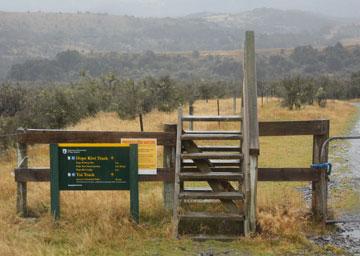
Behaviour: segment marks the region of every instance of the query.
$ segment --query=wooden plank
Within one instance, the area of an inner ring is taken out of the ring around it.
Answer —
[[[207,173],[195,172],[187,172],[183,173],[180,173],[180,179],[184,181],[203,181],[215,179],[216,180],[222,180],[235,181],[240,180],[243,178],[243,174],[238,172],[211,172]]]
[[[216,131],[201,131],[185,130],[184,133],[187,134],[232,134],[241,135],[241,132],[239,131],[229,131],[231,130],[227,131],[226,130],[222,131],[220,130]]]
[[[328,179],[327,175],[326,170],[320,170],[320,180],[312,182],[312,210],[316,220],[320,221],[324,226],[327,218],[327,208],[328,186]],[[320,163],[328,161],[328,148],[325,149],[324,155],[321,155],[321,149],[323,144],[329,137],[330,124],[329,121],[324,126],[324,128],[327,132],[323,135],[315,135],[313,138],[313,163]]]
[[[15,169],[15,181],[18,182],[49,182],[50,180],[50,169],[48,168],[19,168]],[[173,183],[174,177],[174,169],[162,168],[158,168],[157,170],[157,174],[155,175],[139,175],[139,181],[142,182],[164,181]]]
[[[202,234],[198,235],[195,235],[189,236],[189,238],[195,241],[201,242],[203,241],[207,241],[211,240],[225,242],[230,241],[234,241],[239,239],[239,236],[229,235],[209,235]]]
[[[241,168],[238,166],[222,167],[224,166],[213,166],[209,168],[211,169],[210,170],[214,172],[241,172]],[[181,171],[182,172],[199,172],[199,169],[196,167],[183,167]]]
[[[244,217],[242,214],[224,213],[203,212],[202,212],[186,212],[188,213],[181,214],[179,217],[183,220],[226,220],[237,221],[241,221],[245,218]]]
[[[183,116],[182,119],[182,121],[205,121],[209,122],[218,121],[231,121],[229,122],[237,121],[241,121],[242,119],[242,117],[240,116]]]
[[[242,135],[236,134],[183,134],[181,137],[182,140],[240,140],[242,139]]]
[[[207,168],[206,172],[210,171],[211,168],[217,166],[240,166],[238,165],[242,162],[239,160],[207,160],[212,166],[208,168]],[[190,159],[186,159],[181,162],[183,162],[183,166],[198,166],[198,161],[204,159],[193,159],[196,161],[194,161]]]
[[[241,147],[239,146],[198,146],[199,149],[203,152],[239,152],[241,151]]]
[[[324,135],[327,133],[327,129],[329,120],[310,120],[306,121],[279,121],[263,122],[259,122],[259,136],[286,136],[309,135]]]
[[[174,227],[173,232],[173,236],[177,239],[179,234],[178,231],[179,221],[178,216],[180,203],[179,205],[179,197],[181,186],[179,176],[181,169],[181,161],[182,145],[181,136],[183,131],[182,122],[182,117],[183,115],[182,108],[179,108],[178,113],[178,120],[176,138],[176,149],[175,168],[175,172],[174,193],[174,198],[173,219],[173,223]]]
[[[174,182],[173,178],[171,181],[164,181],[163,184],[163,195],[164,205],[165,209],[169,209],[167,210],[173,209],[174,191]],[[170,146],[166,145],[165,147],[164,145],[163,156],[163,166],[168,169],[173,171],[175,167],[176,149],[174,146]],[[164,127],[164,132],[171,132],[176,133],[177,129],[177,125],[175,124],[165,124]],[[173,176],[174,175],[174,171],[170,172],[172,173],[168,172],[168,174]]]
[[[217,199],[236,200],[241,200],[245,197],[244,196],[242,192],[182,192],[179,194],[179,198],[182,199]]]
[[[320,179],[320,174],[318,170],[314,170],[310,168],[259,168],[258,171],[258,181],[268,181],[281,182],[279,181],[289,182],[298,181],[298,182],[305,181],[303,182],[310,181],[315,181]]]
[[[320,178],[320,174],[318,170],[313,170],[309,168],[259,168],[258,175],[258,180],[261,181],[318,181]],[[15,182],[50,182],[50,168],[16,168],[15,171]],[[143,182],[160,181],[166,181],[171,182],[174,178],[174,170],[165,168],[158,168],[158,175],[139,175],[139,181]],[[221,170],[226,171],[233,170],[241,170],[238,168],[224,168],[211,168],[219,173]],[[193,172],[199,169],[195,168],[184,168],[183,171],[186,172]]]
[[[25,217],[26,217],[28,212],[27,209],[27,183],[23,181],[19,181],[18,180],[17,185],[16,204],[17,212],[20,216]],[[17,151],[16,149],[17,155],[17,166],[21,168],[28,168],[28,164],[27,145],[22,143],[17,143]]]
[[[235,190],[231,183],[230,183],[226,181],[221,181],[209,180],[208,183],[212,189],[212,190],[216,192],[221,191],[235,191]],[[203,172],[209,172],[214,165],[213,163],[208,160],[202,159],[193,160],[182,160],[185,161],[192,161],[198,169],[198,171]],[[187,153],[200,153],[200,151],[197,146],[193,141],[183,141],[183,145]],[[239,210],[237,205],[231,200],[222,200],[223,205],[225,206],[228,211],[235,213]],[[219,161],[238,161],[236,160],[216,160]]]
[[[184,153],[180,156],[182,156],[182,159],[242,159],[243,157],[244,156],[240,153],[228,153],[210,152],[203,152],[201,153]]]
[[[22,143],[33,144],[40,144],[63,143],[119,143],[122,138],[156,138],[158,145],[164,145],[175,146],[176,140],[176,134],[172,132],[127,132],[105,131],[74,131],[37,129],[30,129],[26,130],[19,130],[19,135],[17,136],[18,142]]]
[[[243,90],[243,109],[242,111],[244,120],[243,121],[243,132],[244,138],[242,142],[242,147],[244,158],[242,165],[244,176],[243,190],[245,195],[245,209],[244,232],[245,236],[247,236],[251,233],[255,232],[256,226],[256,207],[257,163],[257,156],[259,153],[259,125],[257,119],[257,89],[256,72],[255,49],[255,39],[253,31],[247,31],[245,37],[244,58],[243,73],[244,71]],[[255,158],[251,157],[255,154]]]

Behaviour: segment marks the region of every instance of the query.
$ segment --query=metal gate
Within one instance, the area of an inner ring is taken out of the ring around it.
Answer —
[[[323,144],[321,148],[321,158],[319,159],[325,159],[326,154],[326,150],[330,143],[331,142],[335,141],[356,140],[360,140],[360,136],[338,136],[334,137],[331,137],[326,140]],[[325,219],[325,223],[327,224],[344,223],[360,223],[360,216],[355,219],[342,219],[330,218],[328,214],[327,214]],[[332,163],[328,162],[322,162],[324,163],[314,164],[311,167],[314,169],[327,170],[327,176],[330,177],[332,173],[332,169],[333,167]],[[327,205],[327,208],[329,208],[329,205]]]

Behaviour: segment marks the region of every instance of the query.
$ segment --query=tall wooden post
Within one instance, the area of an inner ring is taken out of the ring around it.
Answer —
[[[16,203],[17,213],[21,216],[26,217],[27,215],[27,183],[25,182],[17,182],[17,199]],[[17,146],[17,164],[18,168],[28,168],[28,164],[27,145],[22,143],[18,143]]]
[[[259,151],[259,127],[257,113],[257,89],[256,72],[255,49],[255,43],[254,32],[248,30],[246,34],[244,58],[244,71],[243,94],[243,136],[242,149],[244,156],[243,164],[244,180],[243,191],[245,195],[245,212],[244,231],[245,235],[256,231],[256,206],[257,184],[258,159]]]
[[[328,187],[328,179],[327,175],[326,170],[321,170],[320,180],[318,181],[312,182],[312,209],[315,219],[318,221],[325,223],[327,216],[327,209]],[[323,128],[324,134],[320,135],[314,135],[313,140],[313,163],[319,163],[328,161],[328,148],[326,148],[325,153],[322,157],[321,154],[321,148],[323,144],[329,137],[330,124],[328,120]]]
[[[168,145],[164,146],[163,157],[163,167],[168,169],[172,172],[169,176],[173,178],[175,175],[175,161],[176,151],[175,146],[166,146]],[[174,182],[173,180],[171,181],[164,181],[163,186],[163,193],[164,207],[167,209],[173,209],[174,191]],[[165,124],[164,127],[164,132],[172,132],[175,136],[177,129],[177,125],[175,124]]]

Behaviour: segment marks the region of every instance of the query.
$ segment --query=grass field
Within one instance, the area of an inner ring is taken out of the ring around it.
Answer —
[[[230,243],[212,242],[198,243],[185,239],[177,241],[171,238],[171,213],[164,210],[162,203],[162,183],[143,183],[140,187],[140,203],[141,225],[136,225],[131,222],[129,216],[129,196],[127,192],[62,192],[61,201],[62,219],[54,224],[49,214],[50,200],[49,184],[32,183],[28,185],[28,201],[32,217],[24,219],[15,215],[15,200],[16,186],[12,172],[16,164],[14,152],[12,149],[0,159],[0,255],[157,255],[198,255],[202,252],[212,252],[216,255],[282,255],[286,253],[320,254],[326,250],[337,250],[331,247],[319,248],[307,240],[305,236],[315,228],[308,220],[308,208],[297,188],[308,184],[280,183],[260,183],[258,191],[258,216],[261,233],[250,239],[243,238]],[[288,120],[331,119],[331,134],[341,134],[346,132],[357,115],[356,108],[349,103],[338,101],[329,101],[327,107],[322,109],[316,106],[308,106],[298,111],[289,111],[280,107],[277,99],[271,99],[259,108],[259,120]],[[261,138],[261,147],[260,166],[265,167],[308,167],[311,163],[312,137],[302,136],[283,138]],[[76,130],[111,130],[138,131],[139,127],[137,120],[131,121],[121,120],[113,113],[99,113],[97,116],[83,120],[69,129]],[[144,123],[145,131],[162,131],[162,124],[176,122],[176,113],[161,113],[155,111],[145,116]],[[30,149],[30,166],[49,166],[48,147],[42,146],[35,146]],[[195,106],[195,112],[199,114],[216,114],[216,101],[198,101]],[[232,114],[232,100],[221,100],[221,114]],[[223,127],[227,129],[235,128],[236,124]]]

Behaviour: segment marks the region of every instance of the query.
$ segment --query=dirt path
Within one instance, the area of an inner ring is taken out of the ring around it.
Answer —
[[[332,205],[332,198],[336,196],[342,188],[350,189],[355,192],[354,197],[360,198],[360,140],[352,140],[345,143],[332,143],[331,148],[333,153],[330,157],[330,160],[333,164],[333,174],[330,179],[329,206],[330,208]],[[313,240],[320,245],[332,244],[336,246],[344,249],[349,252],[349,255],[360,255],[360,223],[342,223],[335,226],[336,230],[333,234],[314,238]],[[354,206],[353,209],[349,210],[334,209],[336,215],[336,219],[353,220],[360,220],[360,204],[358,207]],[[350,134],[353,135],[360,135],[360,117],[357,121]],[[360,104],[357,104],[357,106],[360,112]]]

